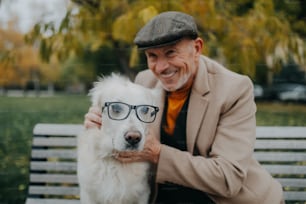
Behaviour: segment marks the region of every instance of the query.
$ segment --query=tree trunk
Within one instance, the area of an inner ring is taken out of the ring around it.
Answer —
[[[118,60],[120,67],[121,72],[125,74],[127,76],[132,80],[134,80],[135,76],[136,76],[136,72],[132,70],[129,66],[129,59],[130,47],[121,47],[119,43],[115,41],[114,44],[114,53],[116,57]]]
[[[274,74],[272,69],[268,68],[267,73],[267,86],[271,86],[273,83],[273,78]]]

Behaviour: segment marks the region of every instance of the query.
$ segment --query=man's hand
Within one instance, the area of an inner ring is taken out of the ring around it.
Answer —
[[[144,149],[141,151],[127,151],[121,152],[115,151],[114,153],[114,157],[118,160],[124,163],[135,162],[140,162],[147,161],[154,164],[157,164],[158,162],[161,149],[161,145],[159,141],[151,134],[149,134],[144,146]]]
[[[100,128],[102,124],[101,113],[101,111],[99,107],[90,107],[90,108],[87,114],[85,114],[85,116],[84,125],[86,129],[93,128]]]

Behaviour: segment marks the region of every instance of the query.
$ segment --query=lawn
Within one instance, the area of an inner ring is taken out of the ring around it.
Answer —
[[[61,96],[56,97],[46,98],[12,98],[0,97],[0,157],[1,161],[0,166],[0,204],[18,204],[23,203],[26,195],[26,190],[28,179],[29,158],[31,146],[32,129],[36,123],[82,123],[84,116],[88,109],[89,105],[89,98],[82,96],[71,96],[67,97]]]
[[[257,113],[256,117],[258,126],[306,126],[306,104],[288,103],[273,103],[261,102],[257,102]]]
[[[1,161],[0,168],[0,204],[18,204],[23,203],[26,196],[28,178],[29,158],[31,146],[32,130],[36,123],[82,123],[84,116],[88,109],[90,102],[88,97],[84,96],[57,96],[48,98],[14,98],[0,97],[0,157]],[[257,125],[306,126],[306,104],[296,104],[265,103],[258,103],[257,121]]]

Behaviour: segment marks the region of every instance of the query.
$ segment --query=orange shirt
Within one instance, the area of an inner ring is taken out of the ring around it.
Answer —
[[[192,85],[193,80],[189,80],[189,81],[186,86],[174,92],[168,92],[167,103],[168,101],[166,120],[166,125],[164,128],[164,130],[167,134],[172,135],[173,135],[175,127],[176,120],[185,102],[188,97],[190,89]]]

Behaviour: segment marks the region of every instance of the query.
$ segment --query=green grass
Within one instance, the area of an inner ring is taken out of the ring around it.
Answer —
[[[33,128],[36,123],[82,123],[84,116],[88,109],[90,102],[88,97],[84,96],[59,96],[48,98],[16,98],[0,97],[0,157],[1,161],[0,166],[0,204],[18,204],[23,203],[27,193],[29,163],[29,159],[31,147],[32,132]],[[258,103],[257,121],[257,125],[269,125],[273,126],[277,125],[284,126],[288,125],[293,126],[306,126],[306,105],[298,104],[262,103]]]
[[[90,102],[88,97],[80,96],[71,96],[67,97],[63,96],[58,97],[44,98],[14,98],[0,97],[0,161],[0,203],[15,204],[23,203],[26,196],[27,190],[29,163],[29,159],[31,147],[32,132],[33,128],[36,123],[83,123],[84,114],[87,112]]]
[[[306,126],[306,104],[286,103],[265,103],[263,102],[259,103],[258,101],[257,106],[257,112],[256,117],[258,126]]]

